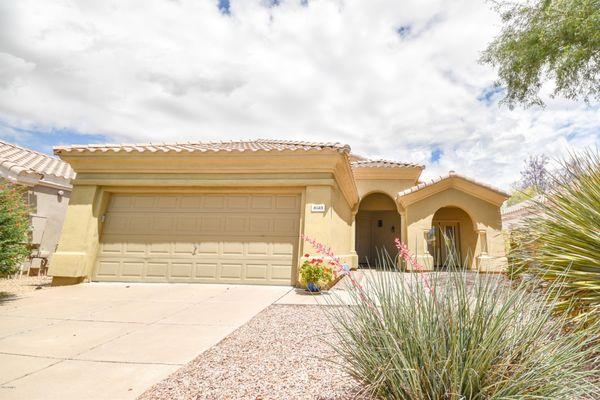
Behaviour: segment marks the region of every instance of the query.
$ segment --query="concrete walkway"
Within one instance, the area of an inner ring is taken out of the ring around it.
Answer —
[[[48,288],[0,302],[0,399],[134,399],[152,384],[166,377],[245,323],[263,309],[291,291],[290,287],[194,284],[148,284],[92,283],[68,287]]]

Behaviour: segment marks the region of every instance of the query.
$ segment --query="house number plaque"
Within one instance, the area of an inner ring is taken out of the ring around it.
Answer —
[[[326,208],[325,204],[311,204],[311,212],[316,213],[324,213]]]

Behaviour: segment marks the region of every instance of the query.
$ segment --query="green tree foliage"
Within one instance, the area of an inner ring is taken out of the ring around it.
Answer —
[[[27,242],[29,241],[29,211],[24,196],[23,189],[14,185],[4,182],[0,182],[0,277],[2,277],[16,273],[19,269],[20,264],[28,254]]]
[[[531,0],[524,3],[513,3],[501,2],[498,8],[501,14],[504,26],[500,34],[488,47],[480,60],[497,68],[499,77],[498,85],[507,88],[503,102],[512,108],[518,103],[526,106],[537,105],[544,105],[538,94],[544,82],[551,80],[555,83],[553,96],[561,95],[568,99],[582,99],[587,101],[600,99],[600,0]]]
[[[538,276],[547,282],[559,282],[552,286],[557,302],[558,309],[571,309],[571,301],[576,303],[575,313],[580,317],[591,317],[600,320],[600,153],[596,150],[575,156],[569,161],[564,163],[563,170],[555,176],[556,182],[546,195],[546,201],[539,203],[533,217],[527,219],[518,233],[519,240],[511,254],[511,259],[516,263],[512,266],[513,276],[525,271]]]

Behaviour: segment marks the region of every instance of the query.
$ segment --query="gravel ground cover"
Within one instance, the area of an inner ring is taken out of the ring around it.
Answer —
[[[272,305],[211,349],[207,351],[163,381],[152,387],[140,396],[139,400],[176,399],[319,399],[323,400],[364,399],[369,397],[361,394],[361,385],[329,360],[337,360],[336,354],[326,342],[333,340],[332,328],[321,306],[299,305]]]
[[[29,292],[42,289],[47,290],[50,286],[52,277],[48,276],[22,276],[20,277],[10,278],[4,279],[0,279],[0,302],[3,299],[7,299]]]

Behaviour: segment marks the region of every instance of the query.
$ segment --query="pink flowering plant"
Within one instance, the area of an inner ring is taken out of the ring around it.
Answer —
[[[334,278],[333,267],[333,262],[326,263],[323,258],[310,257],[310,254],[305,254],[305,260],[302,264],[299,271],[301,283],[307,285],[311,283],[317,285],[318,287],[330,285]]]

